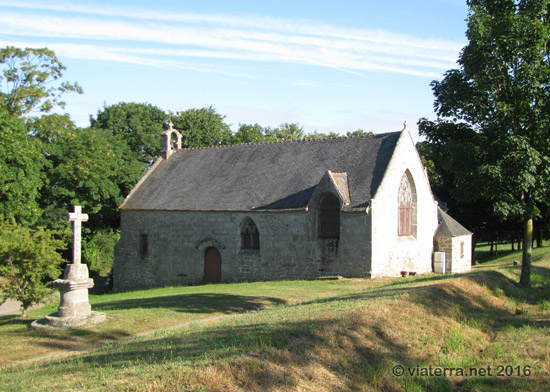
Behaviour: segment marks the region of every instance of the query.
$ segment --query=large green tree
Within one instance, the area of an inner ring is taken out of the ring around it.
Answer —
[[[482,198],[492,201],[496,211],[504,217],[520,216],[523,222],[524,240],[520,286],[530,286],[530,278],[533,225],[533,220],[539,213],[537,205],[549,203],[550,193],[550,22],[549,18],[550,0],[468,0],[469,11],[467,35],[469,43],[462,51],[458,60],[459,68],[448,71],[442,81],[433,81],[432,86],[435,97],[435,108],[440,119],[435,122],[420,120],[420,129],[430,142],[445,145],[455,178],[455,185],[461,189],[465,198]]]
[[[235,134],[231,138],[231,143],[234,144],[238,143],[261,142],[267,142],[291,140],[300,140],[304,138],[325,138],[339,135],[333,134],[327,135],[318,133],[310,134],[305,134],[302,126],[296,123],[284,123],[275,128],[267,127],[263,127],[258,124],[240,124],[239,128]]]
[[[37,200],[42,183],[41,172],[44,161],[40,149],[40,142],[28,135],[26,126],[23,120],[11,114],[4,108],[0,106],[0,220],[10,220],[28,225],[32,225],[40,217],[41,213]]]
[[[261,142],[265,141],[265,129],[261,125],[257,124],[239,124],[239,128],[231,138],[231,144],[237,144],[248,143]]]
[[[115,136],[111,131],[98,128],[77,128],[67,115],[54,114],[34,119],[30,125],[34,137],[41,140],[46,162],[44,174],[45,185],[41,193],[40,201],[45,213],[45,218],[55,222],[62,220],[72,205],[82,205],[91,216],[87,228],[93,230],[118,227],[118,206],[142,172],[141,164],[136,160],[127,162],[125,158],[132,153],[120,134]]]
[[[474,243],[481,241],[495,242],[500,238],[510,239],[518,233],[504,230],[505,222],[493,210],[490,200],[478,200],[479,191],[477,187],[464,184],[460,175],[454,174],[468,163],[464,161],[464,155],[469,155],[461,150],[464,148],[469,149],[473,147],[462,140],[455,144],[456,140],[446,143],[431,143],[427,141],[418,142],[416,146],[424,166],[427,170],[432,191],[443,204],[442,208],[447,208],[452,216],[475,234],[473,238]],[[441,125],[460,132],[464,135],[463,131],[455,123]],[[422,123],[421,129],[426,124]],[[443,129],[439,129],[440,134]]]
[[[296,140],[300,140],[304,138],[305,134],[302,126],[296,123],[284,123],[279,126],[275,128],[266,128],[265,132],[265,136],[267,141],[279,141]]]
[[[160,135],[165,128],[167,121],[167,114],[162,110],[155,106],[145,103],[118,103],[118,104],[107,106],[98,111],[96,117],[90,117],[91,127],[95,129],[99,128],[111,131],[115,135],[120,135],[131,149],[132,153],[131,160],[137,160],[143,163],[145,169],[159,157],[162,148]]]
[[[211,106],[207,108],[191,109],[170,115],[170,118],[173,123],[174,128],[178,130],[182,135],[182,147],[196,147],[222,145],[231,143],[231,129],[224,121],[225,116],[218,114],[214,108]]]
[[[61,80],[65,66],[58,60],[53,51],[46,48],[27,48],[23,49],[10,46],[0,49],[0,105],[4,106],[8,112],[17,116],[25,115],[33,111],[48,112],[55,106],[64,107],[64,102],[60,99],[63,94],[70,91],[82,93],[81,87],[77,84]]]

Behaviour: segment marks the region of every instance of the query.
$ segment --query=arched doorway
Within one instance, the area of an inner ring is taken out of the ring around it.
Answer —
[[[320,201],[318,215],[318,238],[333,239],[338,240],[340,237],[340,209],[341,211],[340,201],[332,194],[326,194]]]
[[[206,249],[204,259],[205,257],[205,283],[217,283],[221,282],[221,255],[219,251],[214,247],[210,247]]]

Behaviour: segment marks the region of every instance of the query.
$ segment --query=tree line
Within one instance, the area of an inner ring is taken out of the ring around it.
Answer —
[[[338,133],[306,133],[299,124],[286,123],[274,128],[242,123],[234,133],[214,107],[167,112],[149,103],[120,103],[100,108],[87,127],[76,127],[70,116],[51,113],[55,107],[64,107],[63,94],[83,92],[79,84],[63,80],[64,67],[51,50],[7,47],[0,50],[0,280],[0,303],[9,297],[19,298],[25,308],[45,295],[47,281],[59,277],[61,263],[71,261],[67,248],[70,230],[66,215],[73,205],[81,205],[91,218],[84,227],[83,255],[91,270],[103,274],[111,270],[113,249],[119,237],[119,205],[161,152],[160,135],[170,122],[182,133],[184,148],[240,143],[332,137]],[[450,212],[481,240],[521,239],[523,251],[520,285],[530,287],[531,256],[535,220],[540,228],[548,226],[548,207],[550,200],[550,0],[467,0],[469,11],[466,35],[469,42],[458,58],[458,68],[447,71],[442,80],[431,83],[437,120],[419,119],[419,132],[427,139],[417,145],[428,171],[434,193],[450,208]],[[358,129],[347,136],[368,133]]]

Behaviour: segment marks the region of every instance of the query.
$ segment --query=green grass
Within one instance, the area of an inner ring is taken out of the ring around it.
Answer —
[[[0,345],[5,348],[1,359],[5,365],[19,360],[156,329],[152,334],[109,344],[67,356],[6,368],[0,371],[1,390],[14,391],[71,390],[102,391],[114,390],[137,391],[295,390],[299,389],[323,391],[340,390],[469,390],[535,391],[548,389],[550,382],[550,338],[548,317],[550,309],[550,248],[534,249],[533,289],[518,288],[519,267],[511,265],[518,254],[506,254],[477,266],[469,273],[458,275],[431,275],[375,280],[347,279],[330,281],[265,282],[165,288],[90,297],[93,308],[108,314],[110,321],[92,328],[52,333],[32,330],[27,326],[31,320],[55,311],[55,307],[34,310],[28,320],[15,317],[0,318]],[[528,377],[506,377],[394,376],[391,371],[396,364],[412,369],[423,366],[444,367],[531,366],[532,374]],[[162,329],[219,316],[216,320],[186,325],[176,329]]]
[[[58,332],[42,332],[27,328],[31,322],[57,311],[57,303],[30,312],[26,320],[15,316],[0,317],[0,347],[14,347],[0,358],[0,365],[43,355],[60,350],[75,348],[108,340],[122,338],[149,331],[223,315],[255,311],[275,306],[288,305],[310,301],[318,301],[335,296],[357,295],[368,287],[375,287],[383,284],[383,280],[375,282],[358,279],[327,281],[290,281],[225,284],[163,288],[103,295],[90,295],[90,302],[94,311],[105,312],[108,316],[108,322],[89,328]]]
[[[499,259],[503,257],[509,256],[513,256],[517,260],[521,261],[521,251],[517,249],[517,242],[514,247],[515,250],[513,251],[510,243],[499,243],[494,249],[495,254],[490,253],[490,243],[481,243],[476,246],[475,251],[475,259],[479,262],[483,263],[489,261],[493,262],[495,259]],[[550,241],[543,241],[542,243],[543,247],[541,249],[550,246]],[[539,248],[534,247],[534,249],[539,249]]]

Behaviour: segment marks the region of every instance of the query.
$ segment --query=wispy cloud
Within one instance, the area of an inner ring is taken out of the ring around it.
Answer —
[[[429,77],[439,77],[443,71],[453,66],[461,43],[395,34],[390,32],[355,29],[329,25],[319,25],[310,21],[256,17],[238,17],[218,15],[207,15],[165,11],[119,9],[115,7],[93,7],[89,5],[24,1],[13,4],[4,0],[0,0],[0,23],[3,35],[15,37],[22,42],[41,40],[48,46],[62,51],[65,57],[138,64],[155,67],[193,68],[186,59],[226,59],[244,61],[304,64],[325,67],[360,74],[370,71],[381,71]],[[246,77],[247,73],[236,69],[227,71],[213,65],[201,66],[196,69],[206,72],[217,72]]]

